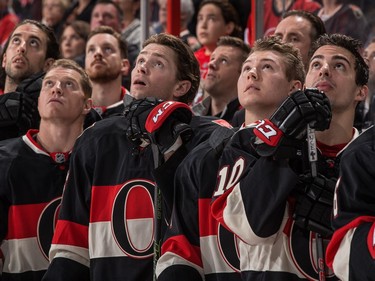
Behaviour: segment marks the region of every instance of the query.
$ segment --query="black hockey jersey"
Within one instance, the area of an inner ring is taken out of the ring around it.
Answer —
[[[126,131],[128,124],[126,118],[122,116],[115,116],[96,123],[85,131],[77,141],[72,154],[71,168],[68,176],[59,219],[56,228],[51,248],[50,255],[52,262],[43,280],[89,280],[93,281],[122,280],[153,280],[153,245],[154,209],[153,205],[154,187],[154,179],[152,174],[154,167],[151,150],[148,146],[139,154],[127,138]],[[202,141],[208,137],[217,124],[209,120],[203,130],[193,129],[195,138]]]
[[[130,93],[123,87],[121,87],[121,100],[109,106],[93,106],[93,109],[100,115],[102,119],[105,119],[112,116],[118,116],[123,114],[125,108],[124,104],[123,99],[125,95],[130,95]]]
[[[213,216],[221,223],[240,238],[239,243],[239,250],[242,278],[249,281],[260,280],[278,281],[303,280],[319,280],[319,274],[317,262],[316,238],[315,234],[304,228],[299,227],[293,219],[294,199],[291,195],[299,182],[299,176],[291,166],[286,159],[274,159],[270,157],[258,157],[251,144],[252,134],[252,128],[246,128],[237,132],[224,150],[219,168],[217,185],[212,206]],[[325,158],[319,153],[317,167],[318,172],[330,178],[338,176],[338,168],[339,157],[335,154]],[[332,272],[327,272],[326,280],[337,280]]]
[[[335,197],[333,226],[335,230],[333,237],[327,249],[327,262],[341,280],[353,281],[358,280],[375,280],[375,213],[375,199],[374,195],[375,179],[375,127],[371,127],[358,137],[345,151],[342,156],[340,171],[340,177],[336,188]]]
[[[52,239],[54,226],[61,200],[62,193],[68,169],[68,154],[64,153],[51,155],[43,151],[34,140],[32,136],[38,131],[35,130],[20,138],[7,140],[0,143],[0,227],[1,249],[3,257],[3,271],[1,280],[41,280],[49,264],[48,255]]]
[[[157,270],[158,280],[162,281],[177,280],[221,280],[230,281],[241,280],[239,269],[239,259],[237,249],[237,240],[235,236],[219,224],[212,216],[210,210],[211,197],[215,187],[218,162],[224,145],[233,132],[230,128],[221,127],[215,130],[209,140],[202,143],[189,153],[177,169],[175,177],[175,198],[171,224],[166,233],[166,238],[162,248],[162,255],[158,261]]]

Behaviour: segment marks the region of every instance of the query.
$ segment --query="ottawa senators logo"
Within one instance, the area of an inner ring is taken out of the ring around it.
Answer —
[[[152,182],[145,180],[136,180],[125,183],[116,196],[112,212],[112,231],[117,244],[124,253],[129,256],[140,259],[149,257],[153,255],[154,225],[154,211],[153,196],[155,187]]]

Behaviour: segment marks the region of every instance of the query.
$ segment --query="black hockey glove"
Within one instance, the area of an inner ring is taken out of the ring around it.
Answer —
[[[7,94],[0,95],[0,127],[6,127],[10,126],[15,125],[19,128],[19,136],[25,133],[31,128],[36,128],[36,121],[38,113],[36,101],[31,97],[30,98],[27,94],[23,94],[18,92],[5,93]]]
[[[295,190],[296,203],[293,217],[296,224],[302,228],[321,234],[324,237],[330,237],[333,231],[331,225],[333,202],[334,191],[336,183],[336,179],[329,179],[319,173],[316,177],[311,177],[310,174],[300,175],[300,182]]]
[[[292,147],[295,140],[304,140],[306,136],[307,125],[316,130],[321,131],[328,129],[331,119],[331,109],[329,100],[324,93],[316,89],[307,89],[303,91],[299,90],[291,94],[274,113],[270,119],[260,120],[254,129],[254,133],[257,137],[256,148],[257,153],[261,156],[270,156],[275,155],[278,149],[283,146],[288,147]]]
[[[152,143],[156,144],[159,150],[163,154],[175,150],[183,143],[187,142],[192,136],[192,131],[189,124],[192,117],[192,112],[188,105],[180,102],[172,101],[166,101],[156,106],[150,113],[147,118],[145,127],[150,136]]]
[[[150,144],[151,141],[148,133],[145,128],[146,120],[148,116],[155,106],[161,103],[162,101],[155,98],[134,99],[128,95],[126,95],[126,100],[124,97],[124,103],[125,107],[124,114],[128,121],[129,126],[128,126],[126,134],[128,139],[137,147],[143,148]]]

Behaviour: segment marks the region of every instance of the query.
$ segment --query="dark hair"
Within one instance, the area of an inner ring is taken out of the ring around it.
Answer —
[[[72,69],[80,74],[80,79],[79,83],[80,83],[86,99],[91,97],[92,93],[92,85],[90,80],[87,74],[82,67],[78,65],[75,61],[68,59],[59,59],[54,62],[51,67],[47,70],[46,74],[53,69],[60,67],[68,69]]]
[[[96,28],[89,33],[87,41],[92,37],[97,34],[109,34],[113,36],[117,39],[119,48],[121,53],[121,57],[124,59],[127,59],[128,57],[128,52],[127,43],[126,41],[122,39],[121,35],[112,28],[108,26],[100,26]]]
[[[246,60],[251,50],[250,46],[247,44],[241,39],[235,37],[229,36],[221,36],[218,41],[217,46],[228,46],[237,48],[241,50],[242,52],[242,56],[241,58],[242,62]]]
[[[230,1],[222,0],[203,0],[199,6],[198,12],[204,6],[208,4],[212,4],[218,7],[220,10],[226,24],[233,22],[234,24],[234,28],[231,34],[228,35],[236,37],[240,38],[243,38],[243,34],[242,29],[239,22],[239,17],[237,12],[233,6],[233,5],[228,2]]]
[[[369,74],[369,68],[367,64],[361,54],[362,43],[358,40],[348,36],[341,34],[325,34],[320,37],[315,41],[310,49],[309,56],[310,59],[315,52],[321,47],[327,45],[331,45],[340,47],[345,49],[352,53],[355,59],[355,65],[354,70],[355,68],[356,74],[355,81],[358,86],[362,86],[368,84]]]
[[[191,86],[188,92],[183,96],[178,98],[178,101],[186,103],[190,103],[194,98],[198,90],[200,81],[200,71],[199,64],[193,52],[189,46],[184,43],[181,39],[175,36],[164,33],[160,33],[162,34],[157,34],[150,37],[143,43],[143,48],[150,44],[157,44],[162,45],[168,47],[174,51],[175,55],[175,60],[177,68],[177,76],[176,78],[178,81],[187,80],[191,82]]]
[[[90,26],[87,22],[80,20],[76,20],[72,22],[67,24],[64,28],[64,30],[69,26],[73,28],[73,29],[79,36],[81,38],[86,42],[87,42],[89,33],[90,33]]]
[[[279,53],[284,61],[286,68],[286,76],[288,81],[297,80],[301,81],[303,85],[305,78],[305,72],[304,67],[299,49],[295,48],[292,44],[286,43],[282,43],[281,39],[275,36],[270,36],[270,37],[259,39],[255,42],[253,47],[250,53],[251,54],[258,51],[274,51]]]
[[[12,37],[15,30],[20,26],[28,24],[36,26],[39,29],[46,35],[47,39],[47,43],[46,54],[45,59],[51,58],[57,60],[60,56],[60,51],[58,42],[54,33],[52,29],[44,24],[35,20],[27,19],[17,24],[17,25],[13,30],[5,44],[0,59],[2,63],[4,55],[5,54],[9,45],[9,43]],[[6,72],[4,67],[0,67],[0,81],[1,87],[5,85]]]
[[[113,5],[116,9],[117,13],[117,16],[120,22],[122,22],[124,18],[124,14],[123,11],[117,3],[111,0],[97,0],[94,6],[94,7],[98,5],[99,4],[109,5]]]
[[[306,20],[309,21],[312,27],[311,34],[310,33],[311,42],[315,41],[316,39],[322,35],[327,33],[326,30],[324,23],[320,17],[314,14],[307,11],[301,10],[290,10],[292,11],[288,11],[284,14],[282,18],[284,19],[291,16],[297,16],[301,17]]]

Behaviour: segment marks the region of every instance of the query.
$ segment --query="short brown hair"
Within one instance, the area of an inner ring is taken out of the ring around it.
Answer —
[[[218,41],[217,46],[228,46],[240,49],[242,53],[242,56],[241,59],[243,63],[247,58],[251,50],[250,46],[243,41],[242,39],[230,36],[221,36]]]
[[[286,68],[286,76],[288,81],[297,80],[303,84],[305,80],[305,72],[300,51],[292,45],[288,43],[282,43],[281,39],[275,36],[271,36],[267,38],[259,39],[255,42],[253,47],[250,53],[251,54],[258,51],[274,51],[280,53],[284,61]]]

